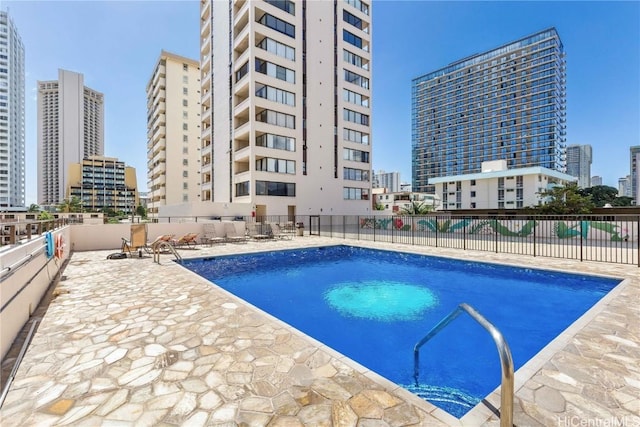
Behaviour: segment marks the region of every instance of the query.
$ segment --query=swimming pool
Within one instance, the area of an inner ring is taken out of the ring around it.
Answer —
[[[511,347],[515,370],[521,366],[614,287],[621,280],[491,264],[345,246],[328,247],[201,259],[185,260],[185,266],[234,294],[313,337],[379,374],[430,401],[459,418],[500,384],[500,365],[495,346],[490,336],[468,316],[461,316],[421,349],[420,375],[417,387],[413,379],[413,346],[438,322],[463,301],[473,306],[500,330]]]

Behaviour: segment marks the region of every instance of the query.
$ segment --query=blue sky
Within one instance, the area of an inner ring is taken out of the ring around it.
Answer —
[[[592,144],[594,153],[592,175],[602,175],[606,185],[617,186],[617,178],[629,174],[629,145],[640,145],[640,2],[481,2],[373,1],[373,14],[373,169],[400,172],[402,181],[411,181],[411,80],[464,57],[491,49],[551,26],[557,27],[567,55],[567,144]],[[84,73],[86,85],[105,94],[105,155],[116,157],[137,168],[139,188],[146,189],[146,85],[161,49],[196,59],[199,55],[199,1],[36,1],[0,1],[2,9],[8,9],[22,37],[26,55],[26,82],[27,204],[35,202],[37,193],[36,81],[57,79],[58,67]]]

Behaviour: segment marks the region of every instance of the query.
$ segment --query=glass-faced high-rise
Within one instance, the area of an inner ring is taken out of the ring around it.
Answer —
[[[0,209],[7,209],[24,207],[25,203],[25,91],[24,46],[13,22],[7,12],[0,11]]]
[[[565,144],[565,59],[564,49],[556,30],[551,28],[487,52],[462,59],[443,68],[412,80],[412,182],[414,191],[428,191],[429,178],[481,172],[482,161],[506,160],[509,168],[540,166],[562,172],[565,168],[564,152]]]

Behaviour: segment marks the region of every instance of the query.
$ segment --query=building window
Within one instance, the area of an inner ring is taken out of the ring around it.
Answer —
[[[343,60],[348,63],[367,70],[369,69],[369,61],[360,56],[353,53],[347,50],[343,50]]]
[[[188,93],[188,89],[187,87],[183,87],[183,95],[187,95]]]
[[[188,166],[188,159],[183,159],[183,166]]]
[[[348,43],[358,48],[366,50],[366,48],[363,48],[363,42],[362,38],[359,37],[346,30],[343,29],[343,40]]]
[[[248,72],[249,70],[249,63],[248,61],[240,67],[236,72],[235,78],[236,76],[236,82],[240,81]]]
[[[183,194],[183,202],[188,202],[189,200],[188,194]]]
[[[183,76],[183,83],[188,83],[188,76],[184,75],[186,76]]]
[[[360,0],[344,0],[346,3],[359,10],[364,13],[364,14],[369,15],[369,9],[368,5]]]
[[[343,151],[343,159],[346,160],[367,163],[369,163],[369,152],[344,148]]]
[[[476,193],[475,191],[471,191],[470,196],[471,197],[473,198],[476,197]]]
[[[350,71],[345,69],[344,72],[344,80],[348,82],[356,85],[366,89],[369,89],[369,79],[356,73],[354,73]]]
[[[188,125],[187,123],[183,123],[183,130],[188,130]]]
[[[295,183],[274,182],[268,181],[256,181],[256,195],[279,196],[295,197]]]
[[[189,66],[187,65],[189,64],[183,63],[183,71],[188,71]]]
[[[369,200],[369,190],[364,188],[359,188],[343,187],[343,200]]]
[[[236,183],[235,186],[235,192],[237,197],[244,196],[248,196],[249,194],[249,181],[244,181],[246,182]]]
[[[264,134],[256,137],[256,145],[269,148],[290,151],[295,151],[295,138],[292,138],[284,136],[271,134]]]
[[[183,142],[188,142],[188,135],[183,135]]]
[[[288,128],[295,129],[295,116],[291,115],[270,110],[264,110],[257,114],[256,119],[261,122]]]
[[[184,170],[186,171],[183,171],[183,177],[187,178],[188,176],[188,171]]]
[[[364,181],[369,182],[369,170],[364,170],[348,168],[343,168],[343,179],[345,180],[360,181]]]
[[[363,21],[359,18],[345,10],[343,10],[343,21],[348,23],[361,30],[363,29]]]
[[[295,16],[295,5],[293,1],[289,0],[264,0],[268,3],[290,14]]]
[[[475,180],[471,180],[470,183],[471,186],[475,186],[476,184],[476,180],[474,179]]]
[[[289,46],[279,42],[265,36],[256,46],[260,48],[276,55],[290,60],[295,62],[295,49]]]
[[[357,105],[365,107],[369,107],[369,99],[368,97],[355,92],[351,91],[347,89],[343,89],[343,100]]]
[[[476,204],[475,202],[471,202],[470,207],[473,208],[471,209],[476,208]]]
[[[347,109],[343,109],[343,119],[350,122],[360,124],[365,126],[369,126],[369,116],[358,112]]]
[[[255,67],[256,71],[281,80],[291,83],[295,83],[295,71],[263,60],[256,57],[255,63]]]
[[[347,128],[343,128],[343,140],[368,145],[369,143],[369,136],[368,134],[353,130]]]
[[[187,99],[183,99],[182,101],[182,105],[185,107],[188,106],[188,101]]]
[[[183,189],[186,190],[188,189],[188,184],[189,183],[185,182],[183,184]]]
[[[269,86],[263,85],[256,82],[256,96],[272,101],[291,106],[295,106],[295,94],[291,92],[286,91]]]
[[[188,119],[188,113],[187,111],[183,111],[183,119]]]
[[[261,159],[257,159],[255,162],[256,171],[260,171],[280,173],[291,174],[295,174],[295,161],[282,159],[270,158],[263,158]]]
[[[281,33],[291,37],[295,39],[295,26],[284,21],[269,14],[265,14],[257,21],[261,24]]]

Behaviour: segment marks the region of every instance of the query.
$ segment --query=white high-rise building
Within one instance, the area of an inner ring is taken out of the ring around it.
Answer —
[[[587,188],[591,187],[591,173],[592,153],[592,149],[591,145],[569,145],[566,149],[566,173],[577,178],[578,178],[578,186],[581,188]]]
[[[15,26],[7,12],[0,11],[0,210],[25,207],[25,89],[24,46]]]
[[[55,205],[64,200],[67,187],[69,164],[80,163],[83,159],[93,155],[104,156],[104,94],[84,86],[84,76],[79,73],[58,69],[58,81],[38,81],[38,119],[38,203],[43,206]]]
[[[148,156],[147,185],[149,189],[148,215],[157,216],[159,207],[198,201],[200,194],[199,186],[200,182],[198,161],[200,160],[199,143],[201,121],[200,114],[200,73],[198,61],[162,51],[147,86],[147,128],[148,134],[147,150]]]
[[[396,193],[400,192],[400,172],[385,172],[384,170],[380,170],[374,174],[373,183],[373,188],[385,188],[387,192],[392,193]]]
[[[371,57],[371,5],[360,0],[326,1],[255,0],[221,1],[201,0],[201,72],[202,76],[201,201],[248,203],[257,215],[334,214],[361,213],[371,209]]]
[[[591,179],[591,187],[599,186],[603,185],[603,181],[601,176],[592,176]]]

